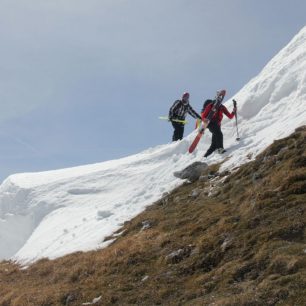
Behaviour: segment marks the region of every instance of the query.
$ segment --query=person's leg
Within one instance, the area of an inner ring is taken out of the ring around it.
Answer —
[[[172,122],[173,128],[174,126],[174,131],[173,135],[172,140],[173,141],[181,140],[183,138],[184,130],[184,125],[180,123],[174,122]]]
[[[218,125],[216,123],[212,122],[208,125],[208,128],[212,134],[212,138],[211,145],[205,154],[204,157],[207,157],[215,151],[217,147],[217,135],[215,131],[216,131]]]
[[[214,133],[215,133],[216,137],[216,149],[224,149],[223,146],[223,134],[221,130],[221,127],[218,125],[216,125]]]
[[[179,133],[178,131],[179,136],[179,140],[182,140],[183,139],[184,131],[184,124],[179,124]]]
[[[172,138],[172,141],[174,141],[178,140],[177,129],[177,123],[173,122],[172,121],[172,125],[174,129],[174,130]]]

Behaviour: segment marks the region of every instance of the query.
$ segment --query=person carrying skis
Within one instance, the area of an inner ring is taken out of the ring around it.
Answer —
[[[223,114],[224,114],[230,119],[231,119],[235,116],[236,112],[236,107],[234,107],[232,113],[229,113],[228,109],[223,105],[221,104],[219,108],[211,119],[207,127],[212,134],[212,140],[211,145],[203,157],[207,157],[211,154],[217,149],[218,153],[222,154],[226,151],[223,146],[223,134],[221,130],[221,122],[223,118]],[[201,116],[204,123],[215,102],[215,100],[205,100],[201,114]],[[218,91],[217,93],[217,98],[218,96]]]
[[[184,92],[181,100],[176,100],[172,106],[169,111],[169,115],[168,117],[172,124],[174,129],[172,140],[173,141],[181,140],[183,138],[184,130],[184,124],[185,123],[173,121],[176,120],[180,120],[184,121],[187,113],[188,113],[193,117],[197,119],[201,119],[201,116],[193,109],[189,103],[189,99],[190,95],[188,92]]]

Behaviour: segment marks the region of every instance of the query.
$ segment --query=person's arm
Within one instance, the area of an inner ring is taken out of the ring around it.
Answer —
[[[223,105],[222,106],[222,112],[230,119],[232,119],[235,115],[236,111],[235,107],[232,112],[233,113],[229,113],[228,109]]]
[[[201,117],[189,104],[188,109],[188,113],[193,117],[196,119],[201,119]]]

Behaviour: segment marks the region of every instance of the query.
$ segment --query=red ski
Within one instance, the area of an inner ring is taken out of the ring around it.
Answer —
[[[191,144],[189,148],[189,153],[192,153],[194,151],[198,144],[205,131],[205,130],[209,123],[209,121],[207,122],[208,121],[204,122],[204,124],[203,128],[199,131],[197,135]]]
[[[191,153],[194,151],[198,144],[205,131],[205,130],[210,122],[210,121],[215,114],[218,110],[220,105],[221,105],[226,93],[226,90],[220,90],[219,92],[218,90],[215,100],[215,102],[205,121],[203,121],[203,126],[199,131],[195,138],[191,144],[189,148],[189,153]]]

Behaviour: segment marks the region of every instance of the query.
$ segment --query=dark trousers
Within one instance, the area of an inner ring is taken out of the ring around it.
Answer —
[[[173,128],[174,126],[174,131],[173,135],[172,140],[173,141],[181,140],[183,138],[184,130],[184,124],[176,122],[172,122]]]
[[[211,145],[205,154],[204,157],[207,157],[215,151],[216,149],[223,148],[223,134],[220,127],[217,122],[213,121],[209,123],[208,128],[212,134],[212,140]]]

